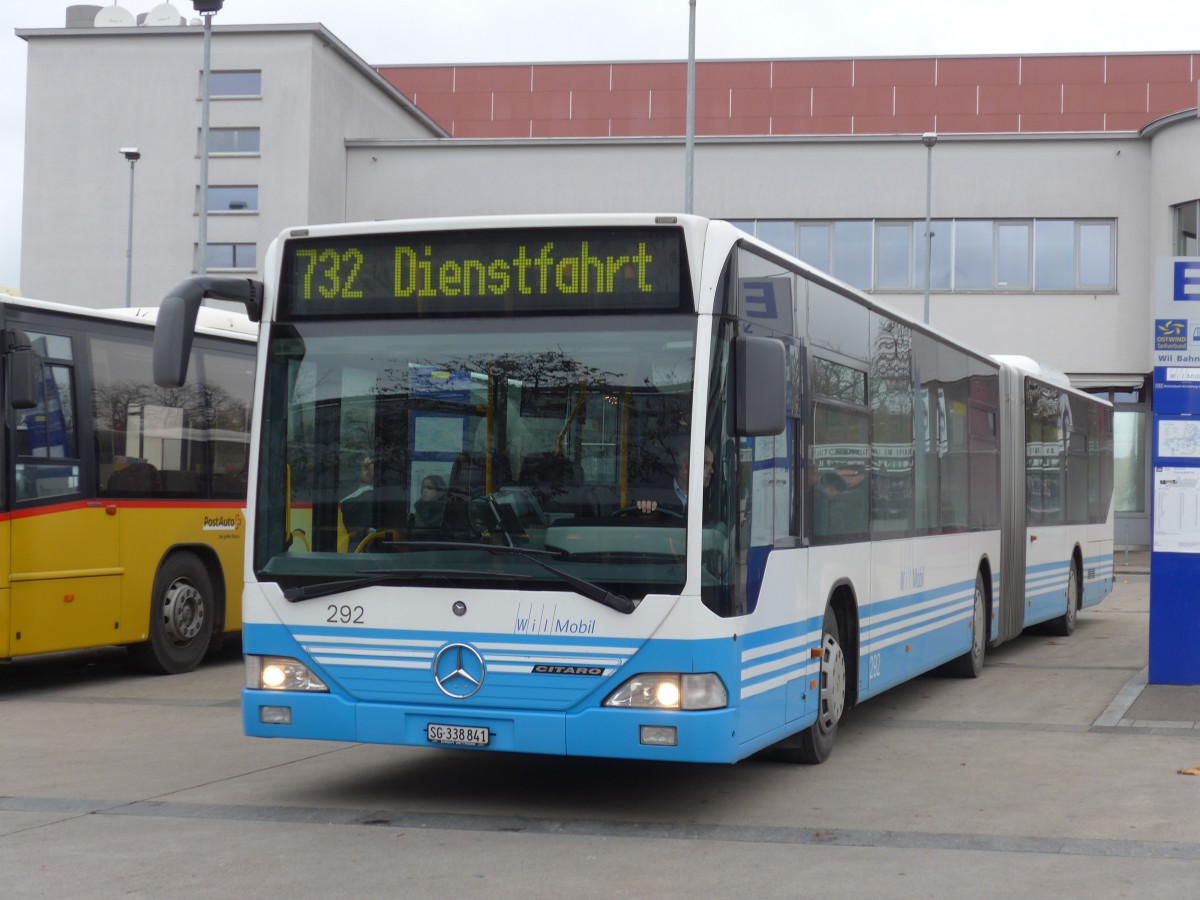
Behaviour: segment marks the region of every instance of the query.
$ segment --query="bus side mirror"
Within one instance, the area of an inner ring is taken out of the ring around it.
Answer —
[[[31,346],[27,341],[22,345],[13,346],[9,352],[9,398],[12,409],[31,409],[37,407],[36,375],[37,361]]]
[[[200,307],[206,296],[242,303],[252,321],[261,321],[264,290],[262,283],[254,280],[227,276],[193,276],[176,285],[160,304],[156,320],[153,353],[154,382],[163,387],[179,387],[185,383],[193,336]]]
[[[158,310],[154,333],[153,356],[153,372],[155,383],[162,387],[178,387],[183,385],[186,379],[195,325],[202,296],[188,296],[175,293],[163,299]]]
[[[786,424],[786,357],[784,345],[781,341],[770,338],[746,335],[739,335],[735,338],[733,352],[735,391],[735,426],[737,435],[742,437],[776,435],[783,432]]]

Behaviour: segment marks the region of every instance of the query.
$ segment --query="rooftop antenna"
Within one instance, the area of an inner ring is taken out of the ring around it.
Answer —
[[[105,7],[98,12],[94,21],[94,27],[136,27],[135,17],[128,10],[114,4],[113,6]]]
[[[143,25],[148,26],[178,26],[184,24],[184,19],[177,9],[169,3],[162,3],[155,6],[147,13]]]

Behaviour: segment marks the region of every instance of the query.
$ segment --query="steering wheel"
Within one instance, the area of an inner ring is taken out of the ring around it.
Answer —
[[[668,517],[680,519],[684,518],[682,511],[673,508],[668,506],[659,505],[652,511],[647,513],[641,511],[636,505],[620,508],[613,512],[610,516],[624,518],[640,516],[645,516],[649,517],[654,515],[661,514]]]

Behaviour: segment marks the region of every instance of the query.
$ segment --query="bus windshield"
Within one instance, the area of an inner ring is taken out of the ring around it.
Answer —
[[[696,335],[695,316],[668,314],[601,318],[572,316],[471,319],[302,321],[274,326],[269,336],[254,556],[258,576],[292,589],[386,573],[386,583],[563,590],[575,579],[636,599],[652,592],[680,592],[684,581],[684,502],[675,479],[687,457]],[[654,501],[651,515],[638,510],[638,501]]]

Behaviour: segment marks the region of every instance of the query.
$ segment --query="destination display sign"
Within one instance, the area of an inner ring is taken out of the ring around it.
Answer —
[[[295,319],[341,316],[416,316],[501,315],[558,312],[665,312],[692,308],[682,231],[676,227],[655,228],[569,228],[376,234],[287,240],[284,251],[280,298],[280,316]]]

